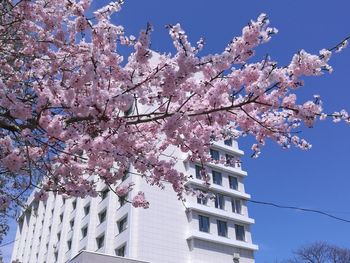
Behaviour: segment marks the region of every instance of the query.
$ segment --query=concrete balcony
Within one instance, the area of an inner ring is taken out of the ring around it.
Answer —
[[[204,186],[204,181],[201,180],[196,178],[189,178],[189,180],[184,184],[187,185],[192,185],[202,189],[205,190],[212,192],[224,194],[224,195],[232,197],[237,197],[242,199],[247,200],[251,198],[250,194],[245,193],[240,191],[229,188],[219,185],[211,183],[209,187],[205,185]]]
[[[232,146],[225,145],[223,141],[216,141],[218,142],[214,142],[211,147],[213,149],[224,151],[224,152],[233,154],[234,155],[242,156],[244,155],[244,151],[240,150],[236,145],[237,144],[233,144]]]
[[[191,203],[186,203],[187,208],[191,210],[206,214],[215,216],[215,217],[227,219],[236,222],[249,225],[255,223],[255,220],[244,215],[231,212],[213,207],[210,207],[205,205],[189,202]]]
[[[197,231],[199,230],[191,230],[188,235],[187,240],[189,240],[196,239],[210,242],[237,248],[240,248],[249,250],[256,251],[258,250],[258,246],[254,244],[249,243],[225,237],[216,236],[208,233]]]
[[[215,163],[209,162],[211,163],[207,163],[206,166],[211,168],[215,170],[216,170],[230,174],[239,176],[243,177],[247,176],[247,172],[243,170],[239,167],[240,168],[230,166],[223,164],[219,163]],[[199,163],[198,163],[196,164],[201,164]]]

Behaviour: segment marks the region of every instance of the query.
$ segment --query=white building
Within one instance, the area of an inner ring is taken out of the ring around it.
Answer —
[[[245,191],[243,181],[247,173],[241,169],[240,162],[231,162],[232,158],[240,158],[243,154],[235,141],[214,142],[211,152],[213,158],[226,158],[229,164],[212,164],[208,165],[211,177],[211,184],[209,188],[204,185],[202,180],[197,178],[200,166],[189,162],[184,154],[175,151],[174,155],[181,159],[176,165],[176,169],[192,176],[186,185],[211,192],[216,195],[215,200],[199,199],[195,196],[189,196],[184,204],[178,200],[171,187],[167,187],[163,190],[153,186],[149,186],[140,176],[133,174],[133,168],[123,181],[128,182],[132,180],[135,184],[131,196],[141,190],[146,193],[146,197],[151,205],[149,209],[133,208],[131,204],[119,199],[114,193],[110,192],[101,184],[98,189],[102,191],[101,197],[93,198],[76,198],[64,199],[58,195],[51,194],[46,202],[37,202],[31,197],[28,201],[32,210],[24,213],[20,217],[12,256],[12,260],[18,259],[21,263],[63,263],[68,262],[83,250],[91,251],[111,255],[116,255],[152,263],[233,263],[254,263],[254,252],[259,248],[252,243],[250,227],[255,221],[248,216],[246,202],[250,197]]]

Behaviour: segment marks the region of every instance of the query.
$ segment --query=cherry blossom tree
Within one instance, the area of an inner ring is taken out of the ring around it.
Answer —
[[[267,138],[274,140],[283,147],[295,146],[302,149],[309,149],[311,145],[297,135],[296,130],[305,127],[312,127],[317,119],[324,119],[328,116],[336,121],[344,120],[349,122],[348,113],[344,110],[331,114],[323,114],[321,101],[318,95],[309,101],[298,103],[295,91],[303,86],[303,76],[319,76],[333,69],[328,63],[333,51],[338,52],[346,46],[348,37],[332,48],[321,50],[316,56],[303,50],[293,56],[289,65],[281,66],[268,56],[257,62],[250,61],[257,46],[269,41],[278,30],[269,26],[268,16],[262,14],[243,28],[241,36],[236,37],[218,54],[201,56],[200,52],[204,46],[202,38],[193,46],[179,24],[166,26],[176,49],[176,54],[159,54],[150,49],[152,27],[148,24],[138,37],[126,35],[123,26],[113,23],[111,16],[121,9],[122,1],[115,1],[98,10],[91,10],[91,0],[3,0],[0,4],[0,209],[5,212],[13,206],[20,204],[24,195],[37,188],[36,199],[45,200],[48,191],[75,197],[97,196],[96,182],[89,179],[89,175],[96,175],[118,195],[123,196],[132,189],[132,184],[120,186],[120,180],[131,164],[136,172],[150,184],[161,187],[166,183],[170,183],[180,199],[185,198],[186,189],[184,185],[188,175],[178,172],[174,167],[176,160],[164,157],[164,152],[170,147],[174,147],[187,154],[190,161],[198,160],[204,164],[210,161],[209,148],[213,140],[221,140],[249,135],[255,137],[256,143],[252,146],[253,156],[257,157]],[[144,193],[140,192],[130,200],[137,207],[149,207]],[[122,57],[120,46],[128,46],[131,51],[128,57]],[[203,169],[203,179],[208,178]]]

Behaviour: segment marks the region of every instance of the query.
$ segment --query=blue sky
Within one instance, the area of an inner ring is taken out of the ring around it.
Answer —
[[[152,35],[152,47],[158,52],[174,52],[168,33],[164,26],[168,24],[180,23],[189,35],[190,40],[194,43],[201,37],[205,37],[206,45],[203,54],[221,52],[232,38],[240,34],[242,27],[261,13],[267,13],[271,20],[271,24],[279,29],[279,33],[267,44],[260,47],[254,59],[261,60],[267,53],[281,65],[287,64],[295,52],[301,49],[314,53],[323,48],[332,47],[350,34],[350,21],[349,17],[350,1],[346,0],[328,1],[323,0],[247,1],[188,1],[183,0],[171,1],[158,0],[136,1],[127,0],[122,11],[115,18],[117,22],[124,25],[127,33],[136,35],[150,21],[154,26],[155,30]],[[350,168],[350,142],[349,138],[350,126],[343,123],[334,124],[329,120],[325,122],[318,122],[313,129],[303,130],[303,136],[309,140],[313,146],[308,152],[295,149],[283,150],[273,142],[269,142],[258,159],[249,158],[251,139],[245,138],[239,142],[242,149],[247,153],[243,161],[243,166],[249,175],[246,181],[246,191],[250,193],[253,199],[258,200],[322,210],[350,220]],[[350,248],[350,224],[337,221],[320,215],[276,208],[249,203],[250,216],[257,220],[252,229],[253,241],[261,247],[256,254],[256,263],[273,263],[276,259],[281,260],[291,256],[291,251],[302,245],[315,241],[325,241]],[[350,47],[330,60],[335,72],[320,77],[305,79],[305,86],[298,93],[300,102],[311,99],[313,94],[319,94],[323,100],[325,111],[330,112],[344,108],[350,110]],[[5,257],[10,254],[11,245],[2,249]],[[13,228],[6,240],[14,239]]]

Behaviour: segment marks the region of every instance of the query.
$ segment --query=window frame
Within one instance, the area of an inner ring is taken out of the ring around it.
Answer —
[[[230,174],[229,179],[229,185],[230,189],[238,191],[239,183],[238,178],[235,176],[231,176]],[[233,183],[234,181],[234,185]]]
[[[195,175],[196,179],[202,179],[201,172],[201,170],[204,168],[198,165],[195,165]]]
[[[84,208],[84,217],[88,215],[89,215],[90,211],[90,203],[89,203],[85,205]]]
[[[68,251],[70,251],[72,246],[72,239],[70,239],[67,241],[67,245]]]
[[[232,138],[227,138],[229,139],[224,140],[224,145],[231,147],[232,147],[233,143],[233,142]]]
[[[197,195],[197,203],[203,205],[207,205],[208,201],[208,197],[204,197],[204,196],[201,192],[198,197]],[[203,191],[199,189],[195,189],[202,192],[203,192]]]
[[[126,214],[125,216],[121,218],[121,219],[117,221],[118,233],[119,234],[123,232],[127,229],[128,225],[128,217]],[[123,223],[122,228],[121,227],[121,223]]]
[[[202,197],[197,197],[197,203],[201,205],[207,205],[208,201],[208,198]]]
[[[232,210],[233,213],[242,214],[242,200],[237,198],[233,198],[232,196],[231,200]]]
[[[105,233],[103,233],[97,237],[96,240],[97,250],[98,250],[104,247],[105,243]],[[102,240],[102,246],[100,242],[100,241]]]
[[[126,196],[119,196],[118,202],[119,200],[119,205],[120,205],[118,209],[124,206],[127,202],[127,200],[128,194],[124,195]]]
[[[225,237],[227,237],[228,233],[228,226],[226,221],[220,220],[218,218],[217,223],[217,230],[218,236]],[[223,230],[222,228],[223,226]]]
[[[101,201],[105,200],[109,195],[110,190],[109,189],[107,186],[106,188],[104,188],[101,192]]]
[[[198,219],[199,229],[200,232],[209,233],[210,233],[210,218],[207,216],[202,215],[198,215]]]
[[[82,239],[85,239],[83,238],[87,237],[88,233],[88,224],[87,224],[81,228]]]
[[[213,184],[220,185],[222,185],[222,173],[218,171],[214,170],[212,170],[212,174]],[[219,178],[219,181],[218,181],[214,178]]]
[[[70,223],[70,227],[73,228],[75,223],[75,218],[71,219],[69,223]]]
[[[126,243],[123,244],[115,249],[115,254],[120,257],[125,257],[126,255]],[[118,252],[123,251],[122,255],[120,255],[120,253]]]
[[[224,195],[220,193],[216,193],[215,196],[215,208],[223,210],[225,210],[225,197]]]
[[[99,224],[101,224],[106,221],[107,217],[107,209],[104,209],[98,213]],[[103,216],[101,221],[101,217],[103,214]]]
[[[129,170],[126,170],[123,175],[121,179],[122,183],[123,182],[128,179],[130,175]]]
[[[243,225],[235,224],[235,234],[236,240],[241,241],[245,241],[245,227]],[[238,237],[241,237],[240,232],[242,235],[242,239]],[[244,230],[241,232],[239,231]]]
[[[225,162],[227,166],[235,168],[236,166],[236,160],[235,162],[236,157],[234,155],[228,154],[226,152],[225,157]]]
[[[219,151],[214,149],[210,149],[210,156],[213,161],[219,161],[220,159],[220,153]]]

